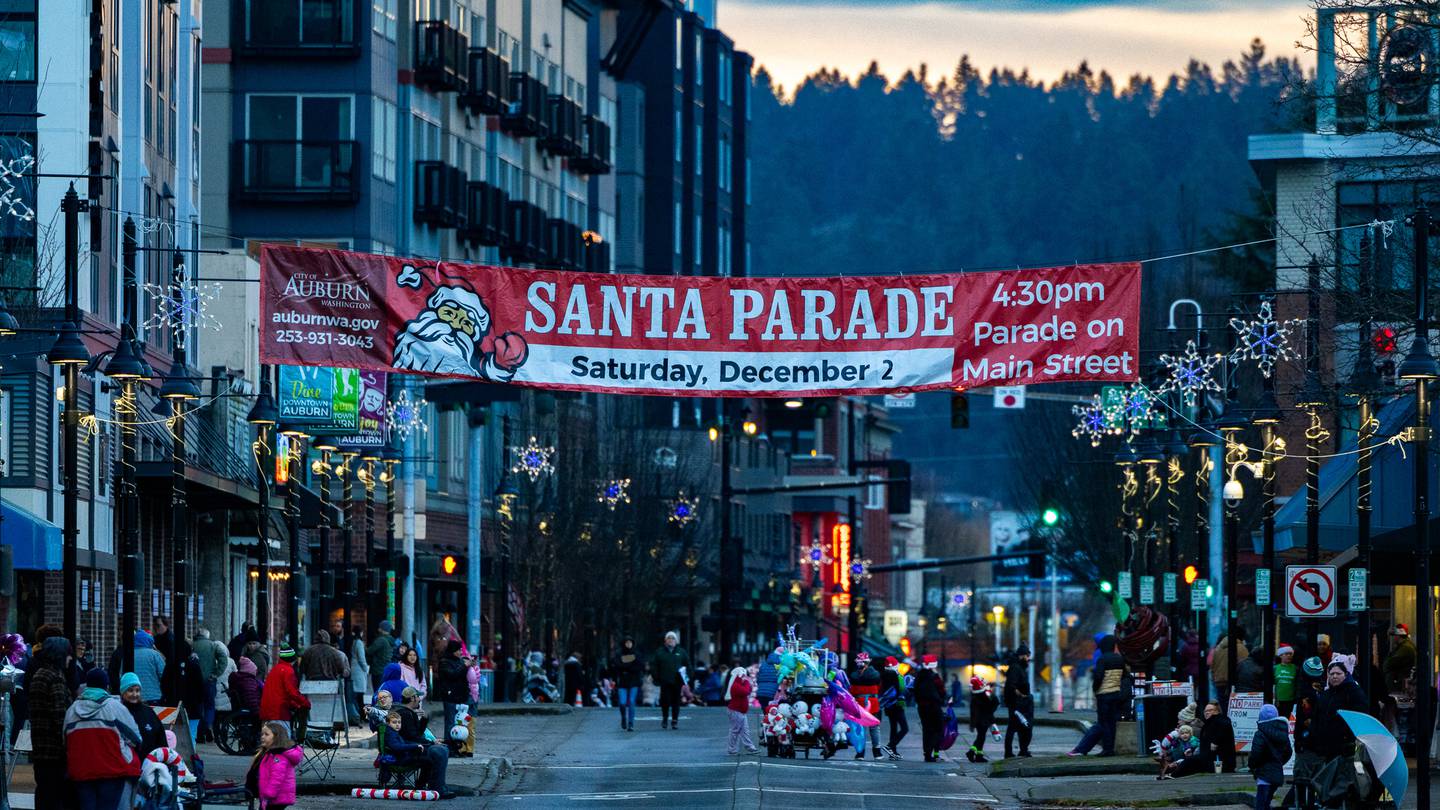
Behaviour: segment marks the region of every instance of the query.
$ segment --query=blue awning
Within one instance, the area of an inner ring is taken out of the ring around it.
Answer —
[[[1322,549],[1338,553],[1355,545],[1358,527],[1355,507],[1358,481],[1355,443],[1352,439],[1339,448],[1340,455],[1322,463],[1319,478],[1320,513],[1319,538]],[[1413,524],[1413,455],[1392,444],[1381,444],[1374,449],[1372,459],[1372,536]],[[1276,513],[1276,552],[1306,548],[1306,492],[1302,485]],[[1377,415],[1380,424],[1377,436],[1382,440],[1394,435],[1414,422],[1414,396],[1400,396],[1381,406]],[[1432,504],[1438,487],[1437,472],[1440,468],[1440,454],[1431,453]],[[1254,551],[1261,554],[1262,544],[1260,531],[1251,535]],[[1431,408],[1432,428],[1440,426],[1440,409]],[[1297,460],[1286,460],[1284,464],[1303,464]]]
[[[63,551],[62,531],[60,527],[6,501],[3,505],[3,522],[0,526],[0,542],[14,549],[14,568],[19,569],[57,571],[62,569]]]

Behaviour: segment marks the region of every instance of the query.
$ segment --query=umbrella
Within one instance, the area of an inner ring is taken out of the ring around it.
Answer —
[[[1367,714],[1348,710],[1339,710],[1340,715],[1351,729],[1360,744],[1365,748],[1381,782],[1392,796],[1397,807],[1402,801],[1408,784],[1408,769],[1397,740],[1379,721]]]

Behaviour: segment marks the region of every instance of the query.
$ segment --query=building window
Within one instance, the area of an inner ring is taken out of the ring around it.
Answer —
[[[695,38],[694,49],[695,73],[695,84],[698,88],[703,85],[703,43],[700,31],[697,29]]]
[[[247,43],[286,45],[320,45],[353,42],[354,7],[351,0],[245,0],[245,35]],[[374,5],[394,4],[399,0],[373,0]],[[378,26],[382,8],[374,24]]]
[[[728,136],[721,136],[718,142],[718,154],[719,160],[717,184],[720,190],[728,190],[730,186],[730,144]]]
[[[683,161],[683,131],[684,133],[682,109],[677,108],[675,111],[675,127],[674,131],[675,137],[674,154],[674,158],[677,163]]]
[[[414,135],[413,139],[414,159],[418,161],[423,160],[442,160],[441,142],[442,136],[441,129],[439,125],[416,114],[414,118]]]
[[[395,41],[397,33],[398,7],[399,0],[372,0],[372,29],[389,41]]]
[[[609,151],[607,158],[609,165],[613,167],[617,166],[617,143],[619,139],[618,120],[618,106],[615,99],[601,96],[599,100],[598,113],[599,119],[608,126],[612,134],[609,144]]]
[[[1374,221],[1401,220],[1421,202],[1440,199],[1440,181],[1399,181],[1395,182],[1361,182],[1337,184],[1337,227],[1360,225]],[[1347,292],[1356,292],[1358,287],[1362,238],[1368,238],[1372,257],[1371,288],[1376,293],[1407,291],[1412,288],[1412,269],[1408,258],[1395,249],[1395,240],[1378,240],[1372,228],[1348,228],[1335,233],[1340,269],[1337,288]]]
[[[751,169],[751,161],[748,154],[745,160],[745,204],[748,206],[751,202],[751,190],[752,186]]]
[[[29,19],[17,16],[0,19],[0,81],[9,82],[34,82],[36,78],[36,22],[31,14]]]
[[[695,173],[697,178],[703,177],[703,147],[704,143],[703,130],[703,124],[697,120],[695,127]]]
[[[694,263],[697,268],[701,266],[702,262],[702,249],[703,219],[701,214],[697,213],[694,219],[694,242],[693,247]]]
[[[810,457],[816,455],[818,450],[815,441],[815,432],[811,430],[782,428],[769,431],[772,445],[781,451],[793,457]]]
[[[722,276],[728,276],[732,275],[731,260],[731,232],[727,226],[723,226],[719,229],[718,240],[718,274]]]
[[[397,108],[395,104],[377,96],[373,98],[372,127],[372,171],[374,176],[387,182],[394,183],[397,178]]]
[[[683,33],[683,20],[677,15],[675,22],[675,67],[677,71],[683,69],[684,40]]]
[[[683,220],[682,209],[681,203],[677,202],[674,205],[674,252],[676,256],[680,256],[682,252]]]

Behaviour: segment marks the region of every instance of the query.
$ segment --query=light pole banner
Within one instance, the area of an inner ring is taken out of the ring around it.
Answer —
[[[312,248],[266,244],[261,252],[262,362],[471,378],[549,389],[702,396],[772,396],[869,394],[1073,381],[1135,381],[1138,375],[1140,265],[1129,263],[983,273],[890,277],[742,278],[591,274],[468,265]]]

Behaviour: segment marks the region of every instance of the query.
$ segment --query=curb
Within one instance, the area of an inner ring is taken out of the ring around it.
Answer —
[[[1115,807],[1145,807],[1198,806],[1207,807],[1233,805],[1252,805],[1255,799],[1254,792],[1232,791],[1174,796],[1154,799],[1133,798],[1118,798],[1112,801],[1089,799],[1080,800],[1056,799],[1024,799],[1025,805],[1040,808],[1092,808]]]
[[[480,796],[490,787],[497,783],[514,772],[514,765],[508,757],[487,757],[479,769],[480,778],[473,786],[466,784],[461,786],[473,796]],[[297,794],[309,796],[349,796],[353,787],[374,787],[376,782],[372,779],[363,784],[355,784],[336,778],[320,782],[302,781],[297,784]]]
[[[1077,716],[1073,717],[1057,716],[1051,713],[1036,714],[1032,721],[1035,726],[1051,728],[1065,728],[1075,730],[1082,734],[1090,728],[1092,722]],[[995,723],[1003,729],[1009,718],[1008,712],[1002,714],[997,712],[995,716]]]

